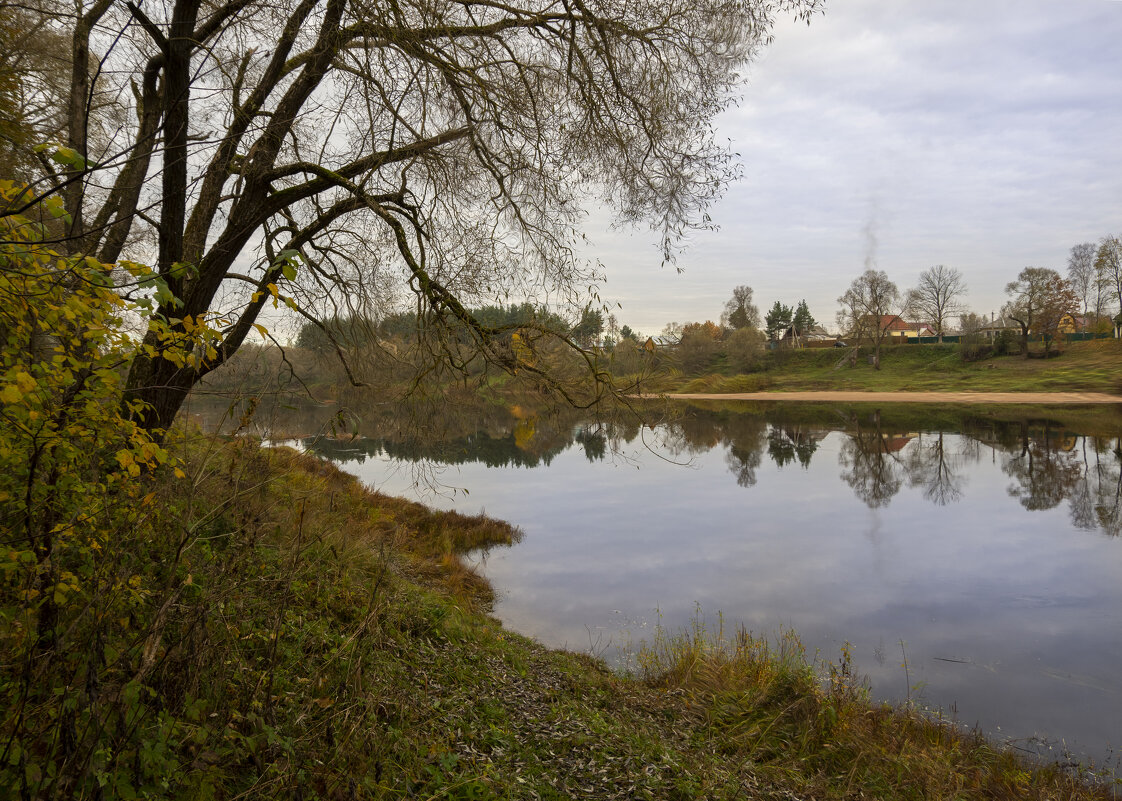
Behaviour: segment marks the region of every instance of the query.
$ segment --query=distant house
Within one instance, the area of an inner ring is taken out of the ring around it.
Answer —
[[[883,433],[881,436],[883,447],[885,453],[897,453],[907,446],[908,443],[918,436],[918,433],[912,432],[899,434]]]
[[[879,321],[874,321],[873,318],[865,317],[865,327],[867,331],[876,323],[880,331],[884,333],[888,339],[902,342],[909,338],[937,336],[935,331],[925,323],[907,321],[898,315],[885,314],[880,316]]]
[[[908,338],[936,336],[935,332],[928,325],[918,322],[909,322],[897,315],[882,315],[880,319],[880,329],[886,332],[890,338]]]
[[[679,344],[678,341],[672,338],[663,336],[656,336],[654,337],[648,337],[642,345],[642,349],[649,353],[654,353],[659,350],[664,350],[676,347]]]
[[[1086,330],[1088,320],[1084,316],[1065,313],[1061,318],[1057,329],[1060,334],[1068,334],[1080,332]]]
[[[824,327],[817,325],[805,332],[798,333],[793,326],[788,326],[780,335],[779,340],[780,345],[795,348],[829,348],[834,347],[838,339],[837,337],[828,333]]]
[[[1018,335],[1021,333],[1020,325],[1014,320],[1001,316],[995,316],[993,320],[977,329],[977,334],[987,340],[993,342],[1003,331],[1008,331]]]

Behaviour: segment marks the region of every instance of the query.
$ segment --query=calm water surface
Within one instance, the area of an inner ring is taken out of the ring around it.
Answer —
[[[1116,769],[1122,738],[1122,474],[1118,438],[1091,438],[1043,422],[964,424],[958,431],[890,430],[876,414],[837,413],[835,422],[793,425],[755,414],[706,413],[651,429],[585,424],[552,429],[533,420],[514,420],[508,430],[470,433],[440,447],[382,439],[307,443],[381,491],[415,496],[431,505],[487,514],[514,522],[526,532],[522,544],[485,555],[480,566],[500,595],[495,611],[507,626],[549,644],[620,659],[660,623],[674,631],[701,614],[711,626],[718,614],[759,634],[794,628],[810,652],[835,660],[843,643],[852,643],[857,670],[868,675],[875,697],[899,701],[910,698],[1027,750],[1055,754],[1066,748],[1084,760]],[[431,469],[442,491],[416,485],[419,468]]]

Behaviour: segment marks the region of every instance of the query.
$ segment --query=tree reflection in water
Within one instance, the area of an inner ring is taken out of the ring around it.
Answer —
[[[826,431],[799,425],[786,425],[782,426],[773,426],[768,433],[768,452],[774,463],[781,468],[796,460],[805,469],[809,467],[810,461]]]
[[[961,499],[965,478],[957,471],[965,462],[977,461],[981,452],[978,441],[962,437],[958,439],[962,446],[953,453],[943,431],[932,434],[919,434],[911,447],[906,450],[905,467],[909,487],[922,487],[924,498],[939,506],[956,502]]]
[[[606,455],[608,444],[606,435],[602,427],[592,428],[581,428],[574,434],[574,440],[583,446],[585,456],[589,462],[602,461]]]
[[[1045,424],[1040,428],[1031,428],[1027,422],[1020,425],[1020,445],[1019,450],[1006,454],[1002,462],[1002,470],[1017,482],[1008,489],[1011,496],[1018,498],[1022,506],[1030,511],[1052,509],[1071,496],[1083,476],[1083,470],[1074,451],[1075,436]]]
[[[834,434],[840,438],[837,455],[841,478],[869,508],[886,508],[906,484],[939,507],[961,501],[967,489],[968,466],[989,453],[1011,481],[1007,490],[1027,511],[1048,510],[1067,502],[1071,520],[1077,528],[1122,536],[1122,451],[1118,438],[1080,436],[1050,422],[1005,422],[967,417],[956,431],[905,431],[899,423],[884,424],[880,413],[840,418],[835,414],[831,424],[768,420],[767,414],[689,413],[646,431],[633,416],[590,422],[578,412],[542,415],[492,410],[488,416],[456,415],[442,419],[443,437],[406,436],[392,416],[365,423],[368,436],[357,438],[316,437],[301,441],[304,447],[340,462],[377,456],[415,463],[463,464],[475,462],[495,467],[544,467],[569,448],[580,446],[588,462],[598,462],[620,453],[629,444],[650,448],[659,456],[683,463],[716,447],[725,447],[725,464],[740,487],[756,487],[765,451],[778,470],[795,463],[807,470],[826,437]]]
[[[886,432],[881,429],[879,411],[873,415],[873,424],[866,427],[857,422],[855,430],[846,432],[848,436],[843,442],[838,458],[842,469],[841,478],[851,487],[858,498],[871,508],[886,507],[901,488],[903,468],[899,453],[912,440],[909,435]]]
[[[757,481],[757,471],[762,461],[762,452],[766,440],[767,424],[757,417],[740,416],[730,421],[726,428],[724,440],[728,445],[726,463],[736,479],[738,485],[745,488],[754,486]]]
[[[962,499],[967,481],[965,466],[978,462],[987,449],[998,459],[1002,470],[1016,481],[1008,489],[1027,511],[1046,510],[1068,501],[1072,521],[1078,528],[1122,536],[1122,439],[1080,436],[1052,423],[965,422],[959,432],[906,432],[882,425],[880,413],[873,413],[867,421],[852,416],[845,426],[815,426],[788,423],[768,424],[758,416],[678,423],[675,436],[669,439],[675,454],[700,453],[721,443],[727,446],[726,463],[740,487],[755,486],[763,449],[779,469],[796,462],[807,469],[822,440],[833,430],[843,435],[838,456],[842,480],[851,487],[856,497],[871,508],[886,508],[904,485],[922,490],[923,498],[938,506],[953,504]]]
[[[1071,519],[1077,527],[1090,530],[1097,528],[1112,536],[1119,536],[1122,532],[1122,449],[1118,440],[1099,437],[1083,437],[1081,450],[1083,466],[1082,475],[1071,497]]]

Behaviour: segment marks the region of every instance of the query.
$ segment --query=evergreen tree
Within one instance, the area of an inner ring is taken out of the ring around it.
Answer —
[[[795,329],[800,335],[805,335],[818,324],[809,311],[806,301],[803,298],[798,305],[793,315],[792,322]]]
[[[791,308],[783,304],[777,300],[765,317],[765,329],[769,339],[776,341],[786,328],[792,324],[793,313]]]

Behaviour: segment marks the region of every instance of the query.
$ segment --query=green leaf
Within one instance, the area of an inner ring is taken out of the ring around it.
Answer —
[[[172,277],[177,279],[187,276],[193,277],[197,275],[197,269],[194,264],[187,262],[175,262],[167,273]]]
[[[294,280],[297,274],[297,268],[299,263],[300,255],[299,251],[292,249],[284,249],[278,256],[275,264],[280,266],[284,278],[290,281]]]
[[[169,289],[165,280],[160,277],[156,277],[153,282],[155,289],[154,295],[160,305],[169,305],[173,307],[178,307],[183,304]]]
[[[56,219],[62,219],[67,223],[72,223],[72,218],[65,208],[62,198],[56,196],[48,198],[43,202],[44,208]]]
[[[50,155],[51,159],[60,164],[71,167],[78,170],[82,170],[86,169],[87,165],[86,159],[76,150],[72,148],[64,146],[60,146]]]

